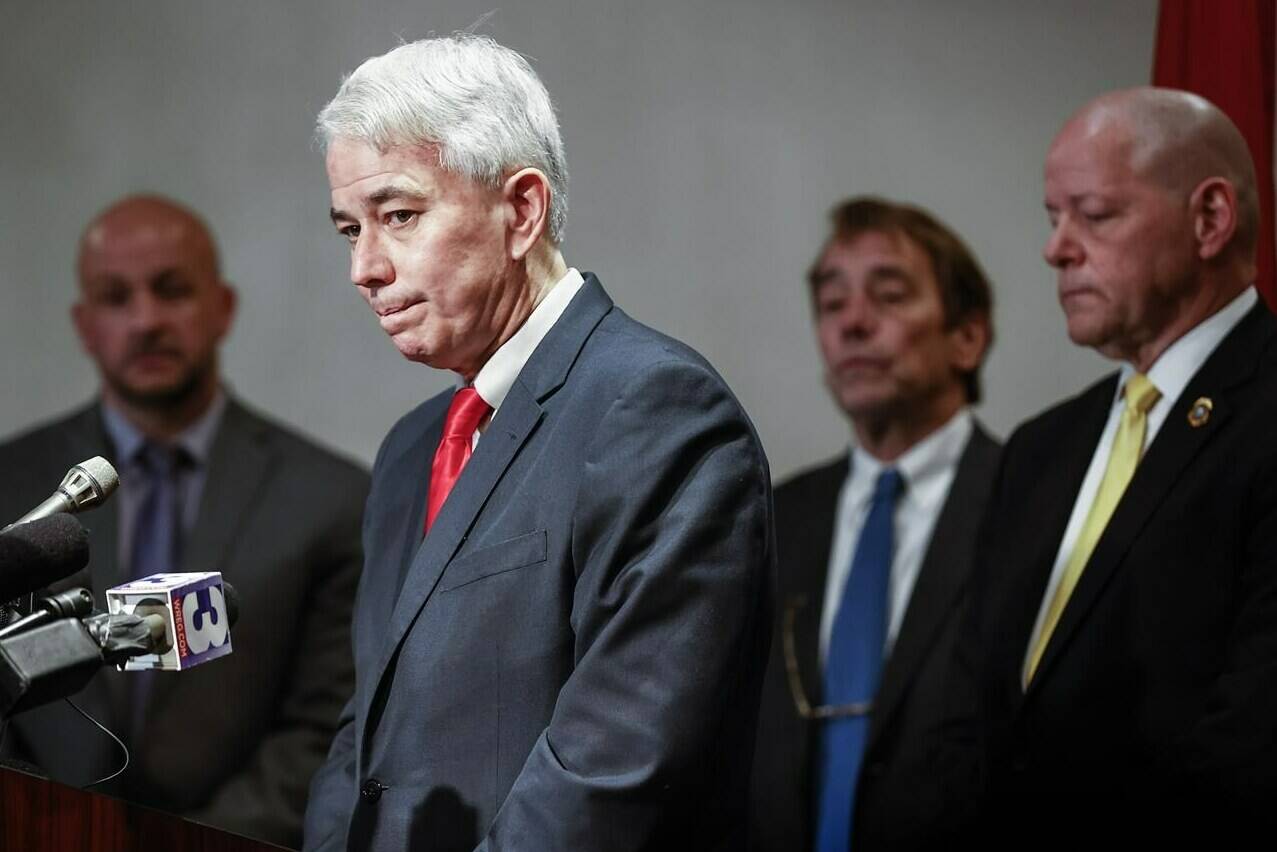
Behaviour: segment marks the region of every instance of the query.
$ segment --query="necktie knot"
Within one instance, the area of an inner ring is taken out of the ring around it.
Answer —
[[[179,444],[170,445],[152,441],[148,441],[140,447],[135,457],[138,464],[150,478],[170,478],[185,466],[188,458],[186,450]]]
[[[894,468],[886,468],[881,471],[876,480],[872,499],[875,504],[882,503],[894,504],[903,489],[904,482],[900,472]]]
[[[490,412],[491,408],[473,387],[463,387],[455,393],[445,419],[444,439],[465,438],[470,439],[486,415]]]
[[[1145,415],[1156,403],[1160,399],[1161,393],[1146,375],[1139,373],[1135,373],[1127,381],[1124,390],[1127,408]]]
[[[445,417],[442,437],[434,457],[428,493],[425,529],[429,530],[471,455],[473,434],[492,409],[473,387],[463,387],[455,393]]]

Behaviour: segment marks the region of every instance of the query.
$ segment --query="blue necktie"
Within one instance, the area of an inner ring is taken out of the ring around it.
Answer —
[[[177,571],[180,554],[181,519],[178,477],[182,450],[148,442],[139,452],[137,459],[146,481],[146,491],[135,520],[130,571],[132,578]]]
[[[185,456],[184,449],[147,442],[138,453],[137,460],[145,482],[146,491],[136,516],[133,534],[130,576],[135,579],[159,573],[170,573],[179,570],[181,530],[181,505],[178,479]],[[138,742],[143,728],[154,671],[129,673],[131,703],[130,730],[132,742]]]
[[[894,509],[903,481],[895,469],[884,469],[877,478],[871,505],[858,539],[851,568],[834,621],[825,666],[823,704],[838,705],[872,701],[880,679],[888,617],[888,595],[893,546]],[[851,843],[852,816],[857,782],[867,738],[869,718],[863,715],[825,720],[821,733],[819,801],[817,815],[817,852],[847,852]]]

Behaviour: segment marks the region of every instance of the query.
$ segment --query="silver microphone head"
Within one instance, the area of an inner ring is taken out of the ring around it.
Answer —
[[[107,460],[100,455],[86,460],[70,469],[59,487],[59,491],[69,499],[74,507],[71,511],[76,512],[85,510],[101,503],[118,487],[119,481],[117,472]]]

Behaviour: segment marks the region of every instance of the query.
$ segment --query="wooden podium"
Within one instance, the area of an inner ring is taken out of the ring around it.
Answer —
[[[0,765],[0,851],[5,852],[269,852],[283,848],[226,832],[122,800],[56,783]]]

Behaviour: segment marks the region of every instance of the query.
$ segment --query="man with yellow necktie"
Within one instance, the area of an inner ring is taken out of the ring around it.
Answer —
[[[1008,441],[980,538],[965,631],[958,647],[945,765],[952,784],[954,810],[989,847],[1050,848],[1195,840],[1247,832],[1277,809],[1277,439],[1277,324],[1255,294],[1255,246],[1261,225],[1253,163],[1241,133],[1217,108],[1197,96],[1171,90],[1143,88],[1107,94],[1086,105],[1066,123],[1048,150],[1044,201],[1052,228],[1043,255],[1058,274],[1058,293],[1071,340],[1122,363],[1119,372],[1021,426]]]

